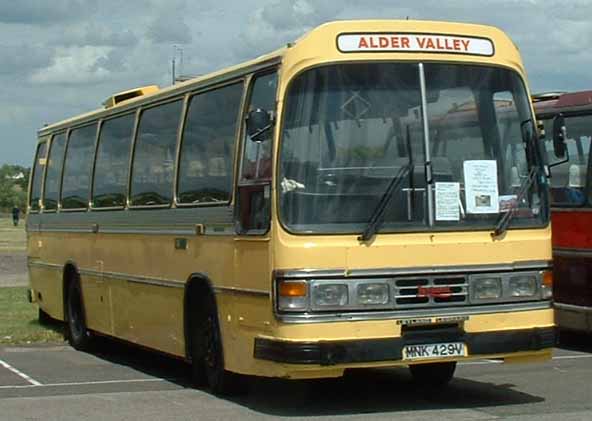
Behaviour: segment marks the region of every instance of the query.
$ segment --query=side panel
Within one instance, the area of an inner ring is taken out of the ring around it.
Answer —
[[[556,317],[557,323],[560,328],[584,331],[592,331],[592,232],[590,228],[592,223],[592,212],[586,209],[576,211],[568,209],[555,208],[552,213],[553,233],[554,283],[554,297],[556,305]]]

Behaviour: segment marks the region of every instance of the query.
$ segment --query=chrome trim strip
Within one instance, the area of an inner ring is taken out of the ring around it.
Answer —
[[[238,294],[251,295],[260,296],[271,297],[271,291],[258,290],[254,289],[243,288],[233,287],[213,287],[214,291],[217,293],[225,293]]]
[[[284,323],[297,324],[334,322],[368,321],[389,320],[397,321],[402,319],[435,317],[448,316],[466,316],[488,314],[494,314],[524,311],[543,310],[553,308],[550,301],[524,303],[502,304],[464,307],[462,308],[443,308],[431,309],[425,308],[414,310],[403,310],[399,311],[354,313],[302,315],[286,314],[276,314],[277,320]]]
[[[554,305],[556,309],[576,312],[583,313],[588,313],[592,314],[592,306],[582,306],[576,305],[566,304],[555,302]]]
[[[27,264],[28,267],[36,267],[45,268],[60,269],[60,271],[63,267],[63,265],[34,261],[28,261]]]
[[[99,277],[116,280],[121,280],[133,283],[145,284],[159,286],[175,288],[185,288],[185,282],[174,281],[160,278],[154,278],[114,272],[102,272],[94,270],[85,269],[81,269],[79,274],[90,276]]]
[[[185,282],[173,281],[165,279],[146,277],[114,272],[103,272],[87,269],[79,269],[79,274],[89,276],[97,277],[143,284],[174,288],[185,288]],[[33,267],[48,268],[60,270],[63,270],[63,265],[41,262],[28,261],[28,267]]]
[[[56,227],[40,227],[39,231],[42,232],[54,232],[77,233],[95,233],[92,226],[88,226],[90,227],[66,227],[62,228]]]
[[[553,255],[559,257],[592,258],[592,249],[574,248],[553,248]]]
[[[321,269],[293,269],[277,270],[274,272],[275,278],[292,279],[360,277],[414,275],[439,275],[457,273],[491,272],[502,271],[529,270],[537,270],[548,269],[552,267],[552,261],[540,260],[542,261],[532,261],[516,262],[509,264],[469,265],[449,266],[442,266],[398,268],[370,269],[356,269],[352,270],[340,269],[327,270]]]

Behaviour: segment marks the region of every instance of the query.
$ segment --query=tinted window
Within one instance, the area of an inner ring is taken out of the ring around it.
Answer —
[[[69,209],[87,208],[89,196],[91,168],[93,160],[96,131],[96,124],[91,125],[72,130],[69,136],[67,147],[62,190],[62,208]]]
[[[39,211],[39,202],[41,197],[41,193],[43,170],[45,166],[46,160],[46,141],[38,145],[37,151],[33,167],[32,182],[31,192],[30,197],[30,204],[31,210],[35,211]]]
[[[47,165],[46,178],[44,192],[44,210],[56,210],[59,199],[59,192],[64,156],[66,141],[66,136],[64,132],[63,134],[54,135],[54,136],[51,142]]]
[[[182,100],[172,102],[142,111],[140,119],[133,161],[132,174],[131,199],[132,205],[156,205],[169,204],[172,199],[176,138],[182,106]]]
[[[126,192],[128,176],[129,158],[135,115],[130,114],[109,120],[103,122],[99,136],[93,188],[93,207],[121,207],[125,205]]]
[[[179,203],[193,203],[222,202],[229,201],[231,196],[234,155],[234,142],[242,93],[242,84],[236,84],[192,97],[187,114],[187,119],[184,131],[180,162],[179,183]]]

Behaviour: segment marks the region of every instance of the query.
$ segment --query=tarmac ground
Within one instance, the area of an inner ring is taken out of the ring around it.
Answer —
[[[423,389],[413,383],[407,369],[390,369],[355,371],[340,379],[313,381],[294,381],[258,378],[251,379],[250,392],[245,396],[223,399],[191,387],[188,366],[183,362],[106,339],[101,339],[94,353],[83,353],[63,345],[0,347],[0,420],[24,419],[29,420],[157,420],[198,419],[203,420],[323,419],[416,420],[430,418],[442,420],[484,420],[499,419],[554,420],[560,418],[564,421],[592,419],[592,343],[589,337],[575,335],[559,348],[551,361],[540,364],[504,364],[488,360],[469,362],[459,365],[454,379],[447,388],[437,391]]]

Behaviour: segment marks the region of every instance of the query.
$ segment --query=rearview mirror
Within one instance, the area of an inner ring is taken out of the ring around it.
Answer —
[[[250,111],[248,115],[246,120],[247,132],[252,141],[261,141],[265,139],[262,136],[266,131],[270,129],[272,124],[272,120],[269,112],[258,107],[257,109]]]
[[[566,141],[567,135],[564,116],[560,113],[555,116],[553,120],[553,147],[555,156],[560,159],[564,159],[566,154]]]

